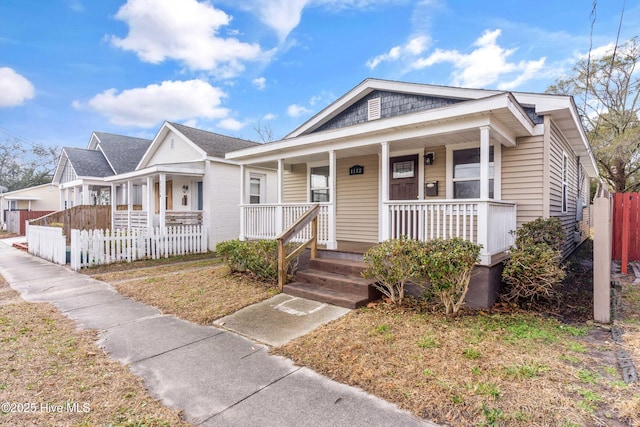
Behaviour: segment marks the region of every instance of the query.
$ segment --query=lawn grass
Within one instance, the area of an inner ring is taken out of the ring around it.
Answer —
[[[149,396],[141,379],[131,373],[128,368],[108,358],[106,354],[95,346],[96,331],[77,331],[74,322],[61,315],[52,305],[41,303],[37,304],[24,302],[0,277],[0,373],[0,402],[14,402],[14,407],[0,409],[0,425],[27,426],[85,426],[102,425],[152,427],[159,426],[184,426],[191,425],[181,420],[179,412],[165,407]],[[31,412],[10,412],[26,407],[17,405],[26,403]]]
[[[110,281],[120,293],[158,308],[165,314],[171,314],[183,319],[209,326],[214,320],[232,313],[242,308],[269,298],[279,292],[276,287],[245,276],[230,274],[228,267],[221,265],[209,267],[190,268],[184,272],[184,266],[178,265],[171,268],[158,268],[151,271],[138,271],[138,278],[141,275],[146,277],[122,281],[121,277],[117,274],[110,276]]]
[[[640,391],[638,386],[619,387],[620,374],[592,352],[614,354],[614,345],[589,338],[599,331],[595,328],[568,326],[552,319],[525,312],[498,314],[468,311],[456,318],[448,318],[429,306],[415,303],[412,307],[400,310],[388,304],[380,303],[353,312],[272,352],[290,358],[297,364],[309,367],[338,381],[352,385],[395,403],[419,416],[436,422],[457,425],[595,425],[606,423],[607,417],[617,418],[622,424],[640,421],[638,415],[625,410],[623,403],[631,401]]]

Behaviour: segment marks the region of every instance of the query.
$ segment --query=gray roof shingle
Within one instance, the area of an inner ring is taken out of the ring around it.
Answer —
[[[120,174],[134,171],[151,143],[151,140],[107,133],[103,132],[94,132],[99,140],[99,146],[103,151],[108,160],[115,170],[115,174]]]
[[[194,128],[171,122],[169,123],[203,150],[210,156],[224,158],[226,153],[240,149],[252,147],[260,144],[256,142],[241,139],[218,134]]]
[[[64,147],[64,150],[70,162],[78,176],[95,177],[106,177],[114,175],[114,172],[101,151],[71,147]]]

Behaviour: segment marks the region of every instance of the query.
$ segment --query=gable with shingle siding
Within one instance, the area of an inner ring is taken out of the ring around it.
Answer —
[[[345,127],[367,122],[368,116],[368,101],[376,98],[380,98],[380,118],[387,118],[402,115],[438,108],[465,101],[461,99],[427,96],[404,93],[374,90],[373,92],[356,102],[338,115],[327,122],[314,131],[315,132]]]

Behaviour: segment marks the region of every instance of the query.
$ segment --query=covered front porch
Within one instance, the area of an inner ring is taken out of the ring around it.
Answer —
[[[204,221],[203,198],[204,190],[203,186],[204,166],[200,164],[177,164],[173,165],[159,165],[126,174],[122,174],[109,179],[111,187],[111,193],[116,196],[111,199],[112,211],[112,223],[114,228],[137,228],[160,227],[183,225],[202,225]]]
[[[382,209],[386,218],[379,233],[387,237],[379,241],[403,236],[422,241],[426,241],[437,238],[446,239],[458,237],[482,245],[480,264],[491,265],[504,258],[506,252],[514,241],[510,232],[516,228],[516,207],[514,203],[490,200],[469,200],[462,202],[457,200],[421,201],[390,201],[383,203]],[[292,224],[300,215],[308,210],[314,204],[284,204],[242,205],[242,232],[241,239],[273,239]],[[363,253],[375,243],[350,240],[331,240],[335,234],[336,222],[330,204],[321,204],[318,219],[318,244],[330,249],[349,252]],[[310,239],[311,231],[308,227],[293,240],[302,242]]]

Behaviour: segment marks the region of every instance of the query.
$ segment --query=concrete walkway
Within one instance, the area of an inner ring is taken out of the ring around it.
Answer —
[[[144,378],[151,394],[170,407],[183,410],[187,420],[198,426],[382,426],[436,426],[418,419],[387,402],[357,389],[330,380],[306,368],[297,367],[290,360],[269,354],[266,346],[229,331],[197,325],[161,314],[158,310],[120,295],[109,285],[17,250],[0,239],[0,275],[28,301],[52,303],[64,314],[77,322],[80,328],[101,330],[100,344],[112,357],[128,365],[133,372]],[[244,331],[243,335],[251,335],[251,331]]]

